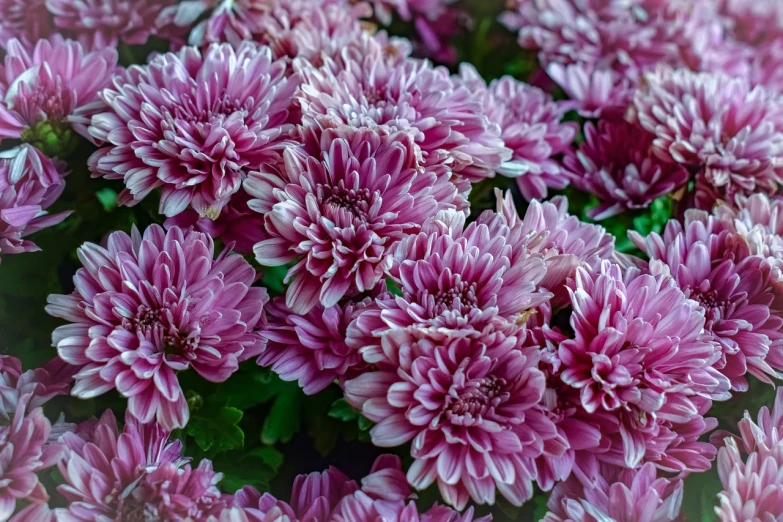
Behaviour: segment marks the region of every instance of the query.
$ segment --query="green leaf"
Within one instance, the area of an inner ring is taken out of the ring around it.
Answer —
[[[245,486],[251,486],[262,492],[270,489],[269,483],[277,474],[283,462],[283,454],[271,447],[259,447],[248,453],[230,452],[214,461],[215,470],[224,474],[219,486],[222,490],[228,493],[233,493]]]
[[[400,288],[394,280],[390,277],[389,276],[386,280],[386,285],[387,289],[390,293],[394,295],[401,296],[402,292]]]
[[[227,404],[244,411],[269,401],[280,391],[280,381],[270,370],[258,367],[254,362],[251,366],[243,367],[226,381],[219,386],[216,395]]]
[[[117,208],[117,193],[112,189],[107,187],[97,191],[96,196],[103,208],[105,212],[109,213]]]
[[[360,416],[359,412],[350,405],[343,397],[333,402],[327,416],[347,422],[355,421]]]
[[[538,494],[533,499],[533,503],[535,507],[534,514],[534,520],[539,521],[543,519],[549,511],[547,505],[548,495]]]
[[[265,267],[263,271],[262,284],[273,295],[280,295],[285,293],[285,285],[283,282],[289,269],[289,266],[282,265],[284,266],[270,267]]]
[[[360,415],[358,419],[358,425],[360,430],[365,431],[369,431],[374,425],[374,423],[370,420],[362,415]]]
[[[289,442],[300,429],[301,421],[301,403],[303,394],[296,383],[283,383],[280,390],[273,403],[270,411],[265,420],[261,434],[261,441],[265,444],[270,445],[280,442],[284,443]]]
[[[244,447],[244,434],[238,424],[244,414],[241,410],[228,406],[222,406],[216,411],[210,411],[212,408],[206,408],[198,415],[191,418],[187,426],[186,431],[203,451],[214,454]]]

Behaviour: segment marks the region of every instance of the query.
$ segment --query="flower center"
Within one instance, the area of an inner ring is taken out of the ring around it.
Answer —
[[[322,211],[325,217],[326,217],[340,226],[347,226],[351,224],[357,219],[362,222],[369,222],[369,211],[371,206],[372,194],[368,188],[351,189],[347,188],[342,180],[336,186],[330,187],[319,185],[318,190],[324,194]]]
[[[508,393],[504,391],[507,384],[505,379],[490,375],[481,379],[468,382],[465,386],[447,407],[451,418],[467,416],[474,418],[479,417],[489,417],[493,415],[495,408],[510,397]]]
[[[424,299],[430,301],[429,306],[431,316],[435,317],[449,311],[455,311],[461,314],[466,314],[472,309],[477,307],[478,303],[478,299],[476,293],[476,284],[460,280],[453,282],[450,288],[442,290],[432,294],[430,300],[426,297],[426,289]]]

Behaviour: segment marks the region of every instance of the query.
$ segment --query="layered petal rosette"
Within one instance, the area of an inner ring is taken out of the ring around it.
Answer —
[[[224,252],[213,261],[214,247],[211,238],[201,233],[173,228],[166,232],[154,224],[141,235],[135,228],[131,236],[117,231],[109,237],[106,248],[88,242],[77,251],[84,266],[74,275],[75,291],[69,295],[50,295],[46,311],[69,322],[53,331],[53,342],[64,361],[79,368],[71,394],[81,398],[92,398],[115,388],[128,399],[128,412],[143,423],[155,419],[168,430],[185,426],[190,414],[176,374],[191,367],[203,377],[213,382],[225,381],[237,368],[239,361],[257,355],[263,342],[255,327],[261,325],[264,305],[268,299],[265,289],[251,286],[256,278],[255,270],[240,256]]]

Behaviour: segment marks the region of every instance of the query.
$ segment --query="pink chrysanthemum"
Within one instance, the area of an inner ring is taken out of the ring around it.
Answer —
[[[525,334],[523,329],[498,319],[481,331],[414,328],[391,330],[382,337],[382,348],[376,359],[377,371],[367,372],[346,383],[346,397],[351,404],[362,409],[364,415],[377,423],[370,432],[374,445],[393,448],[412,440],[411,456],[415,459],[407,474],[409,482],[417,489],[425,489],[436,481],[446,502],[462,510],[470,497],[477,503],[494,503],[496,487],[512,504],[520,505],[532,496],[532,481],[535,477],[534,459],[543,452],[545,441],[556,436],[555,427],[538,406],[543,394],[544,376],[537,368],[537,351],[519,349]]]
[[[674,219],[668,223],[662,237],[654,233],[645,239],[635,232],[628,233],[631,238],[651,258],[650,269],[655,274],[670,273],[686,296],[698,302],[706,319],[705,333],[721,347],[722,354],[715,366],[730,379],[733,390],[742,391],[747,389],[746,372],[766,382],[771,382],[769,376],[777,377],[783,368],[783,318],[780,300],[776,298],[771,271],[765,268],[763,257],[749,255],[748,243],[734,230],[732,223],[719,220],[700,211],[692,210],[686,212],[684,225]]]
[[[682,482],[669,482],[664,478],[656,478],[656,468],[649,462],[636,471],[606,466],[602,466],[592,478],[593,482],[585,487],[575,479],[559,484],[554,490],[547,504],[551,510],[541,522],[672,522],[678,519],[682,498]]]
[[[653,151],[662,160],[681,164],[696,172],[696,203],[699,208],[710,210],[715,202],[723,201],[732,202],[737,195],[749,195],[755,192],[775,192],[783,181],[780,170],[783,159],[783,105],[778,98],[759,87],[752,88],[746,80],[718,74],[696,73],[681,69],[676,71],[662,69],[646,76],[643,87],[636,92],[634,100],[635,113],[641,126],[655,135]]]
[[[17,39],[27,46],[32,46],[40,39],[48,36],[54,33],[53,20],[45,5],[45,0],[2,0],[0,4],[0,47],[6,48],[10,40]]]
[[[427,165],[444,167],[468,181],[473,182],[492,176],[503,161],[510,159],[511,152],[503,146],[498,125],[490,122],[484,114],[480,96],[473,93],[457,78],[452,78],[446,68],[433,66],[426,61],[380,57],[375,53],[363,56],[345,56],[340,65],[328,59],[326,66],[318,69],[312,66],[302,68],[304,80],[298,99],[302,106],[304,123],[309,126],[327,128],[342,124],[354,127],[375,127],[381,125],[393,127],[409,134],[420,148]]]
[[[50,422],[46,419],[41,408],[27,408],[31,395],[25,395],[20,401],[8,424],[0,423],[0,520],[8,520],[15,510],[17,500],[23,500],[35,503],[47,502],[48,497],[36,473],[41,470],[54,465],[58,460],[61,448],[58,444],[47,444],[51,428]]]
[[[285,381],[298,381],[305,394],[313,394],[321,391],[337,380],[341,382],[360,371],[365,365],[358,349],[349,345],[347,341],[348,325],[374,301],[370,296],[358,301],[350,301],[328,307],[318,304],[306,314],[295,314],[285,304],[285,299],[280,297],[274,299],[266,308],[268,326],[261,332],[266,341],[263,351],[257,361],[260,366],[269,366]],[[382,295],[387,295],[382,289]]]
[[[54,156],[67,154],[75,144],[73,132],[89,138],[87,127],[91,116],[102,108],[97,93],[109,84],[113,74],[118,72],[116,50],[107,48],[94,51],[86,51],[80,43],[55,35],[49,40],[39,40],[33,49],[29,49],[17,40],[11,40],[7,46],[4,75],[0,80],[0,92],[5,101],[0,106],[0,138],[20,139],[35,145],[48,155]]]
[[[133,45],[144,45],[151,35],[155,34],[157,16],[160,10],[176,3],[176,0],[86,0],[46,0],[46,7],[54,18],[54,22],[58,29],[79,39],[85,46],[93,48],[116,47],[118,41]]]
[[[728,398],[729,381],[712,367],[721,357],[721,349],[702,334],[705,320],[696,303],[687,299],[672,277],[644,275],[637,269],[627,269],[623,275],[619,266],[603,261],[599,269],[594,271],[580,267],[569,286],[573,311],[570,322],[575,338],[561,342],[558,351],[560,380],[580,391],[580,404],[588,413],[611,412],[619,418],[619,436],[615,438],[612,450],[596,457],[613,465],[635,468],[641,461],[652,461],[668,468],[667,447],[655,444],[662,438],[660,429],[668,429],[670,423],[683,424],[701,416],[705,400]],[[686,470],[697,462],[683,462]]]
[[[599,198],[600,204],[587,212],[590,217],[599,220],[608,218],[629,209],[645,208],[658,197],[671,193],[685,185],[688,180],[688,172],[682,165],[665,163],[650,152],[654,136],[638,126],[624,121],[601,120],[597,127],[589,122],[584,126],[585,140],[577,151],[569,150],[563,161],[571,176],[572,183],[580,189],[593,194]]]
[[[487,87],[475,69],[470,65],[462,64],[460,70],[462,78],[468,87],[483,92],[484,112],[491,122],[498,124],[501,129],[501,138],[506,146],[512,150],[512,158],[501,165],[497,172],[503,175],[516,178],[523,196],[528,200],[546,198],[548,187],[560,189],[567,187],[568,181],[556,157],[568,150],[578,131],[578,125],[573,122],[560,122],[567,109],[565,104],[556,102],[542,90],[507,77],[495,80]]]
[[[375,500],[362,492],[358,492],[344,501],[341,511],[334,517],[333,522],[351,522],[355,521],[370,522],[489,522],[493,519],[491,515],[474,519],[472,507],[461,514],[448,507],[435,505],[425,512],[421,514],[413,501],[406,503],[402,500],[391,501],[383,500]]]
[[[120,196],[121,204],[135,204],[158,187],[162,188],[160,212],[171,218],[191,206],[201,215],[215,220],[250,171],[277,162],[292,127],[286,123],[298,81],[296,77],[285,77],[285,63],[273,60],[270,49],[247,43],[235,51],[229,44],[212,46],[202,54],[193,47],[155,57],[147,66],[133,66],[124,78],[115,79],[113,88],[104,90],[100,95],[110,110],[94,116],[89,131],[95,139],[109,143],[90,156],[90,167],[95,175],[124,180],[126,188]]]
[[[64,189],[64,164],[51,160],[33,147],[26,144],[0,153],[0,259],[5,255],[36,251],[40,249],[32,241],[24,238],[37,231],[59,223],[71,213],[66,212],[50,215],[45,210],[57,199]]]
[[[159,421],[167,430],[185,426],[190,413],[175,373],[191,367],[203,377],[213,382],[225,381],[237,368],[238,362],[258,354],[263,341],[255,328],[260,325],[267,296],[265,289],[251,286],[256,278],[255,270],[240,256],[223,253],[213,261],[214,247],[210,237],[201,233],[173,228],[167,232],[155,225],[148,228],[142,237],[134,227],[131,237],[120,231],[109,236],[107,249],[88,242],[77,251],[84,266],[73,276],[76,289],[71,295],[50,295],[46,311],[69,322],[53,332],[53,341],[62,360],[79,368],[72,394],[81,398],[91,398],[115,388],[128,399],[128,411],[142,422]]]
[[[452,207],[455,191],[448,178],[421,167],[418,150],[409,134],[381,127],[357,129],[343,127],[324,131],[319,139],[316,132],[306,139],[305,147],[285,150],[285,165],[282,177],[268,173],[254,173],[245,185],[247,192],[258,199],[250,202],[251,208],[265,214],[265,225],[270,237],[255,246],[256,258],[261,265],[274,266],[296,261],[296,265],[288,271],[287,280],[292,279],[286,295],[286,305],[297,314],[305,314],[319,303],[326,308],[332,307],[345,296],[374,289],[391,266],[393,251],[398,241],[408,234],[417,232],[422,224],[441,209]]]
[[[55,396],[67,393],[69,386],[70,375],[68,371],[63,371],[64,363],[57,358],[38,368],[22,371],[21,361],[15,357],[4,355],[0,357],[0,422],[11,422],[15,413],[21,406],[30,409],[42,406]]]
[[[55,509],[57,520],[80,521],[89,522],[97,520],[126,520],[140,518],[159,520],[205,520],[210,514],[218,512],[226,505],[216,485],[222,475],[214,473],[210,461],[204,460],[194,469],[181,456],[181,441],[169,442],[169,433],[155,423],[143,424],[128,414],[123,431],[118,433],[116,418],[109,409],[87,433],[70,432],[63,435],[64,455],[58,466],[65,482],[58,489],[68,502],[68,507]]]

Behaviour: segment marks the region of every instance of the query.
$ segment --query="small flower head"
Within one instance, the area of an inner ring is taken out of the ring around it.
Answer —
[[[46,311],[69,322],[53,332],[53,342],[64,361],[79,368],[72,394],[82,398],[92,398],[114,388],[129,399],[128,412],[143,423],[155,419],[167,429],[184,427],[189,417],[187,404],[175,374],[191,367],[203,377],[213,382],[225,381],[237,368],[238,362],[258,354],[263,343],[255,328],[260,325],[267,296],[263,288],[251,287],[256,277],[255,271],[241,256],[224,253],[213,260],[214,248],[211,238],[201,233],[173,228],[166,232],[155,224],[142,235],[134,229],[132,236],[117,231],[109,237],[107,248],[86,242],[77,252],[84,266],[73,276],[76,289],[71,295],[50,295]]]

